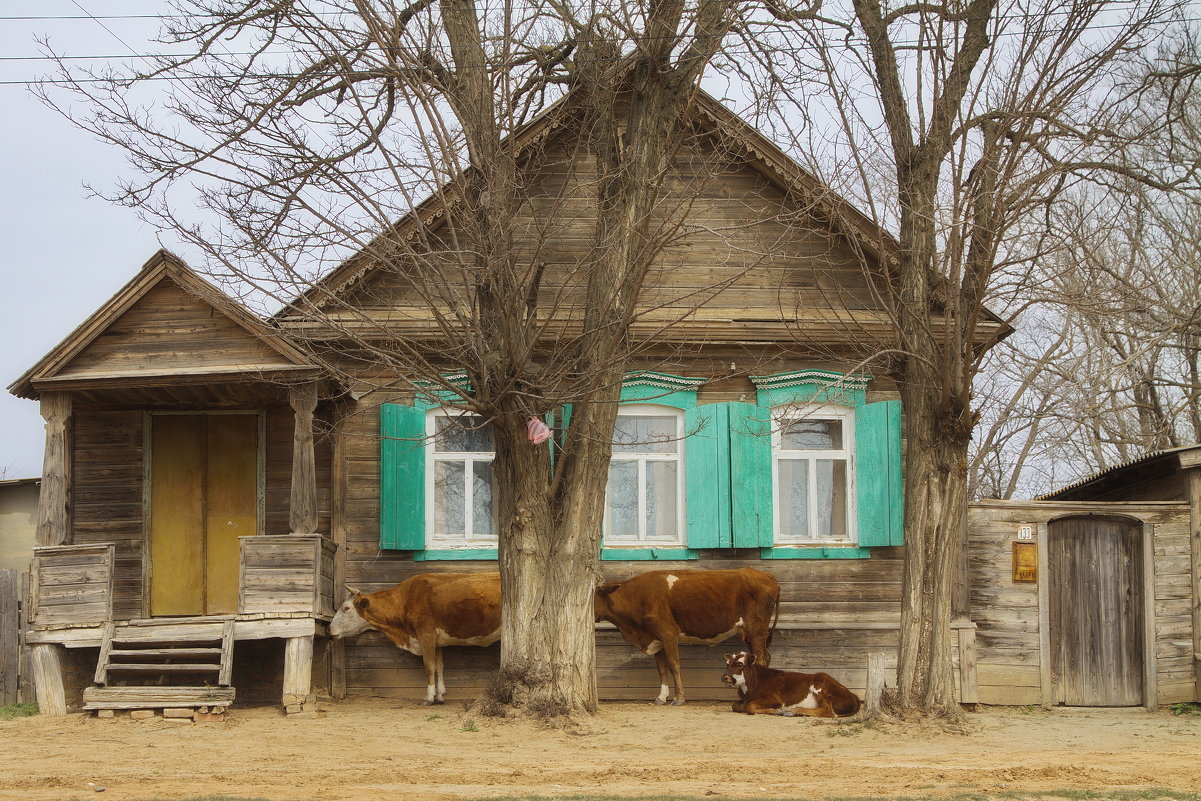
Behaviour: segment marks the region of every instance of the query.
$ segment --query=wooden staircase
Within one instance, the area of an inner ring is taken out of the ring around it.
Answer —
[[[118,625],[110,621],[104,625],[102,643],[93,686],[84,690],[84,710],[177,708],[184,707],[226,707],[235,699],[231,679],[234,638],[234,619],[209,618],[132,621]],[[182,676],[189,680],[179,684]]]

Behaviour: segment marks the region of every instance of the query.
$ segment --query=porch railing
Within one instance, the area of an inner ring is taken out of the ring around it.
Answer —
[[[34,548],[30,585],[31,608],[28,618],[31,625],[44,626],[79,624],[99,624],[112,619],[115,545],[111,543],[80,545],[46,546]]]

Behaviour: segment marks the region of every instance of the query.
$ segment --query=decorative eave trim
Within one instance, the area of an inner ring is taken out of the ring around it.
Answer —
[[[872,376],[865,374],[843,374],[832,371],[816,370],[803,370],[767,376],[751,376],[750,380],[757,390],[784,389],[799,386],[809,386],[816,385],[822,388],[836,387],[840,389],[866,391],[872,380]]]
[[[682,391],[695,390],[700,386],[707,383],[707,379],[690,378],[652,371],[640,371],[626,375],[622,382],[622,387],[646,386],[673,391]]]

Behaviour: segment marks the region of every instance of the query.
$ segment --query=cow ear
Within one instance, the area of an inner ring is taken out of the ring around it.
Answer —
[[[603,597],[611,594],[622,585],[618,582],[611,582],[601,585],[596,588],[596,594]]]
[[[368,597],[360,596],[355,598],[354,604],[357,609],[362,610],[366,609],[370,604]]]
[[[754,655],[751,653],[745,653],[745,664],[748,666],[754,663]]]

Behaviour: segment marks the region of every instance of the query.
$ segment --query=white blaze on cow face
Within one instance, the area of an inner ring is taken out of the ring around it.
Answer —
[[[669,591],[678,580],[679,580],[677,576],[670,574],[669,573],[666,577],[667,586]]]
[[[351,596],[342,604],[328,626],[330,635],[336,639],[356,635],[370,628],[370,624],[364,619],[354,604],[355,596]]]

